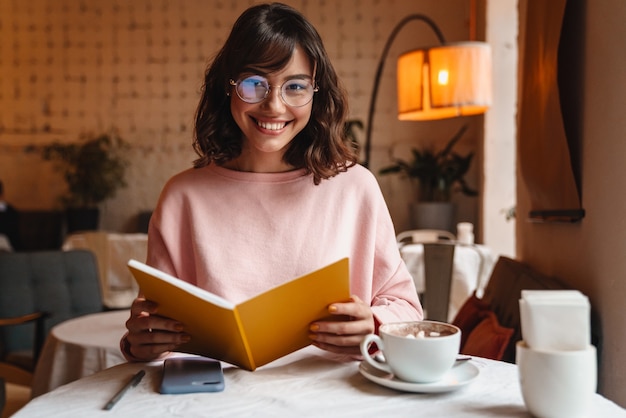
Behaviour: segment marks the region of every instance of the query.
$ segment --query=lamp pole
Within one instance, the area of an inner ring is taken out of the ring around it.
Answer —
[[[411,14],[402,19],[394,28],[386,42],[380,59],[378,65],[375,77],[373,89],[371,97],[367,121],[365,144],[365,160],[363,164],[366,168],[369,168],[371,149],[371,139],[373,120],[373,116],[381,77],[387,55],[392,44],[400,30],[408,23],[415,20],[419,20],[427,23],[435,33],[440,43],[445,45],[445,39],[441,31],[434,21],[426,15],[420,14]]]

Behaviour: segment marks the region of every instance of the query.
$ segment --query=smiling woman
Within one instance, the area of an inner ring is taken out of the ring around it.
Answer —
[[[320,349],[345,355],[358,357],[360,340],[384,322],[419,320],[423,314],[411,275],[400,257],[389,212],[377,182],[372,173],[356,163],[356,151],[346,133],[347,98],[316,29],[299,12],[281,3],[254,5],[240,16],[221,50],[206,72],[202,97],[197,110],[194,148],[199,156],[193,167],[172,177],[165,186],[150,222],[147,264],[237,304],[340,259],[349,258],[351,297],[335,301],[309,325],[308,340]],[[122,348],[128,360],[145,361],[157,358],[191,340],[185,324],[164,316],[155,302],[139,297],[133,303]]]

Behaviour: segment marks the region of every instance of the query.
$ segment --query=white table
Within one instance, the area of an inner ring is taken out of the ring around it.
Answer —
[[[238,417],[242,416],[265,417],[391,417],[414,416],[430,417],[530,417],[522,401],[516,365],[478,358],[471,360],[480,370],[479,376],[468,385],[454,392],[435,394],[421,394],[396,391],[369,381],[358,372],[359,363],[334,356],[310,346],[251,372],[224,364],[226,388],[223,392],[213,393],[174,395],[159,395],[158,390],[162,373],[162,362],[130,363],[119,365],[67,385],[34,399],[14,416],[15,418],[38,417],[92,417],[103,416],[130,417]],[[147,375],[136,388],[130,390],[110,412],[101,410],[107,401],[140,369],[145,369]],[[600,395],[595,395],[593,402],[593,417],[626,417],[626,411]]]
[[[129,307],[138,293],[138,287],[127,267],[128,260],[132,258],[145,263],[147,252],[147,234],[139,233],[127,234],[97,231],[73,234],[68,237],[63,245],[63,250],[78,249],[89,249],[95,254],[98,265],[103,302],[104,306],[112,309]]]
[[[34,375],[32,393],[33,397],[43,394],[60,386],[126,361],[119,348],[119,341],[126,331],[125,323],[129,316],[129,310],[119,310],[87,315],[63,322],[52,328],[46,340],[36,367]]]
[[[487,283],[496,261],[496,257],[488,247],[481,245],[456,244],[454,253],[453,268],[448,321],[452,321],[459,309],[473,291],[477,290],[479,297]],[[423,244],[404,244],[400,249],[402,257],[414,280],[418,293],[425,293],[424,262],[424,253]]]

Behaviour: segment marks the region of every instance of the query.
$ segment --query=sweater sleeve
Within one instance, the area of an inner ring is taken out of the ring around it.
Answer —
[[[379,324],[390,322],[402,321],[423,320],[423,310],[418,298],[414,283],[404,263],[401,260],[397,270],[377,292],[373,295],[371,307],[375,317]]]
[[[183,211],[182,198],[179,190],[175,187],[171,187],[172,180],[170,180],[162,191],[155,209],[151,217],[148,230],[148,241],[147,264],[182,280],[188,280],[186,272],[181,270],[180,255],[182,248],[189,239],[182,239],[183,234],[189,235],[184,222],[179,221],[185,217]]]
[[[360,245],[355,250],[355,272],[358,276],[354,278],[353,285],[370,298],[370,305],[378,324],[390,322],[423,320],[423,312],[412,277],[401,257],[396,238],[393,222],[384,198],[375,180],[371,179],[363,183],[368,195],[359,205],[360,215],[358,221],[360,225],[359,231]],[[361,245],[365,242],[370,245]]]

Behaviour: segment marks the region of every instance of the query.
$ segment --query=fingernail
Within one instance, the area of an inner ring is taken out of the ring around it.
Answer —
[[[329,312],[332,313],[337,312],[338,308],[334,305],[330,305],[328,309]]]
[[[184,343],[186,343],[190,341],[191,340],[191,336],[187,335],[185,335],[181,337],[181,341]]]
[[[175,331],[176,331],[180,332],[184,330],[184,328],[183,324],[179,324],[181,323],[175,325]]]
[[[320,328],[318,324],[313,324],[310,326],[310,330],[314,332],[318,331]]]

